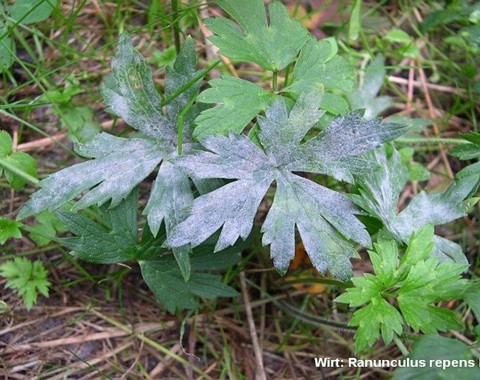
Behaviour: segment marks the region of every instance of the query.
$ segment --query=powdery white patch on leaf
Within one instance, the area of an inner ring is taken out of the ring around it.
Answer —
[[[155,88],[150,68],[146,64],[142,56],[133,46],[130,37],[126,34],[121,34],[116,55],[112,62],[112,68],[114,83],[107,81],[102,85],[102,94],[110,111],[124,119],[126,123],[149,136],[159,139],[170,141],[174,139],[175,131],[175,125],[162,113],[160,96]]]
[[[317,150],[321,153],[322,159],[330,157],[331,159],[343,157],[354,156],[361,154],[380,146],[383,142],[392,140],[400,136],[409,129],[401,124],[386,122],[376,119],[368,121],[362,120],[363,115],[362,111],[356,110],[344,116],[337,118],[317,136],[309,141],[304,146],[304,151],[309,153]]]
[[[360,109],[365,109],[365,113],[364,117],[368,120],[378,116],[392,105],[393,101],[391,97],[387,96],[383,96],[377,97],[380,90],[383,85],[386,74],[385,65],[385,57],[379,53],[371,62],[366,69],[361,86],[353,92],[347,95],[348,100],[353,110]]]
[[[373,162],[378,164],[376,169],[369,177],[358,176],[357,181],[361,186],[359,189],[360,195],[352,194],[349,196],[361,207],[384,222],[388,226],[397,214],[397,205],[399,200],[400,194],[408,180],[408,171],[405,165],[402,164],[400,155],[395,149],[389,158],[383,149],[379,149],[368,153],[367,157]]]
[[[166,67],[165,90],[164,98],[168,98],[199,74],[200,71],[197,70],[197,63],[194,40],[190,37],[187,37],[174,63]],[[196,97],[202,84],[200,79],[185,91],[180,94],[172,101],[165,106],[167,114],[169,119],[174,121],[178,119],[180,113],[192,99]],[[191,138],[194,125],[194,118],[199,114],[198,105],[193,105],[184,117],[183,135],[184,141],[191,141]]]
[[[337,277],[346,278],[351,274],[349,258],[357,255],[350,240],[369,246],[370,238],[364,227],[354,216],[359,212],[352,202],[344,196],[291,173],[294,168],[301,167],[302,156],[309,155],[311,172],[324,172],[325,164],[314,156],[315,151],[322,158],[326,155],[319,149],[323,146],[328,147],[328,152],[335,150],[335,143],[345,155],[336,154],[334,160],[338,167],[344,159],[356,159],[344,146],[352,143],[345,140],[354,138],[360,142],[353,148],[358,155],[400,135],[405,129],[392,125],[385,125],[380,122],[363,122],[357,113],[337,120],[333,128],[340,134],[336,141],[328,130],[306,143],[301,143],[309,129],[316,124],[323,112],[318,110],[321,94],[301,95],[289,113],[284,99],[278,98],[263,118],[259,118],[259,147],[245,136],[214,136],[203,139],[202,143],[209,152],[197,152],[191,155],[177,158],[175,164],[197,178],[221,178],[235,180],[212,192],[201,196],[194,200],[192,209],[187,219],[174,228],[166,243],[174,247],[190,243],[196,246],[221,228],[221,233],[216,249],[220,249],[233,244],[240,237],[244,238],[250,233],[256,211],[270,185],[275,181],[277,189],[272,207],[263,226],[264,244],[270,244],[274,263],[280,272],[284,272],[294,254],[295,230],[296,225],[314,265],[321,271],[331,270]],[[347,131],[338,131],[342,125]],[[381,137],[374,137],[375,131]],[[394,131],[387,131],[389,127]]]
[[[223,226],[222,232],[215,248],[216,251],[220,250],[234,244],[239,237],[247,238],[253,226],[253,220],[259,205],[270,185],[272,179],[259,182],[247,179],[243,179],[228,184],[212,192],[203,195],[195,200],[189,217],[175,228],[169,238],[168,244],[174,247],[190,243],[195,247],[200,244]]]
[[[386,141],[390,141],[402,135],[408,128],[400,124],[383,122],[378,119],[367,121],[362,120],[362,111],[354,111],[344,116],[336,118],[333,122],[316,136],[299,147],[293,156],[292,162],[286,167],[292,171],[317,172],[333,176],[339,180],[353,182],[353,174],[363,174],[374,169],[374,163],[370,160],[358,156],[379,146]]]
[[[189,179],[185,174],[178,170],[169,162],[164,161],[161,165],[152,189],[150,197],[144,212],[147,216],[148,223],[154,236],[158,233],[162,222],[165,222],[166,232],[168,237],[173,227],[185,219],[193,200]],[[190,272],[190,267],[188,257],[191,251],[189,245],[174,248],[173,252],[187,279]]]
[[[189,209],[193,197],[188,178],[168,162],[177,154],[177,118],[186,105],[196,97],[200,84],[200,79],[178,96],[170,100],[166,107],[166,115],[163,113],[160,96],[156,90],[150,71],[139,52],[134,48],[128,35],[122,35],[119,42],[117,53],[112,63],[113,76],[105,83],[102,90],[105,100],[111,111],[121,117],[134,128],[143,133],[140,138],[119,138],[106,133],[99,134],[86,144],[77,146],[76,150],[80,155],[92,159],[57,172],[40,183],[41,188],[19,212],[20,219],[45,210],[55,210],[83,193],[83,197],[73,207],[77,210],[95,204],[101,205],[111,200],[110,207],[115,207],[130,194],[132,190],[162,163],[147,208],[147,219],[151,224],[153,235],[157,234],[163,221],[168,231],[177,223],[184,218],[184,210]],[[186,84],[197,77],[195,51],[193,41],[187,38],[173,65],[167,68],[166,83],[166,96],[171,97]],[[183,141],[183,151],[187,152],[192,149],[191,133],[194,118],[198,113],[198,107],[192,107],[185,117]],[[189,246],[175,248],[174,252],[185,280],[190,276]]]
[[[289,18],[287,10],[280,2],[273,2],[268,7],[269,23],[267,17],[265,6],[263,0],[218,0],[217,4],[221,6],[237,23],[223,17],[205,19],[206,27],[215,34],[208,39],[221,50],[219,52],[235,61],[254,62],[268,70],[275,71],[282,70],[295,59],[298,52],[308,38],[308,31],[302,27],[298,21]]]
[[[32,195],[29,201],[20,211],[18,217],[22,219],[45,210],[52,211],[60,207],[85,191],[90,190],[76,205],[76,210],[94,204],[102,204],[112,199],[112,206],[117,205],[130,193],[132,189],[153,171],[168,153],[163,146],[151,140],[137,138],[133,139],[127,139],[101,133],[94,138],[91,143],[87,143],[80,151],[96,159],[72,166],[55,173],[40,182],[41,189]],[[109,144],[105,144],[107,140]]]
[[[370,238],[364,227],[353,215],[358,211],[347,198],[340,194],[299,176],[285,173],[283,178],[277,178],[277,187],[273,204],[262,227],[264,245],[270,244],[272,257],[275,265],[281,273],[285,273],[294,254],[295,236],[295,226],[297,226],[306,249],[312,262],[319,271],[323,273],[328,269],[336,276],[340,278],[348,278],[351,274],[349,258],[358,256],[356,252],[342,235],[369,246]],[[338,234],[339,230],[343,235]]]
[[[369,157],[377,162],[377,169],[368,176],[359,176],[355,177],[361,196],[355,195],[350,196],[353,201],[365,210],[372,216],[382,221],[386,229],[397,241],[407,243],[414,232],[428,224],[439,225],[447,223],[465,215],[468,208],[468,203],[466,199],[479,182],[475,176],[458,176],[445,192],[428,194],[422,191],[416,196],[402,212],[397,213],[397,205],[400,193],[408,179],[408,169],[401,161],[398,153],[395,149],[389,157],[383,148],[369,154]],[[459,245],[435,235],[433,254],[443,260],[450,259],[460,263],[468,262]]]

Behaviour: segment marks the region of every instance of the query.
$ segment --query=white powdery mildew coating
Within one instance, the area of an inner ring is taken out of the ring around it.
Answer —
[[[173,226],[184,220],[193,201],[193,195],[191,191],[189,179],[184,173],[177,169],[170,163],[164,161],[161,165],[155,181],[152,190],[149,200],[144,212],[148,217],[149,226],[153,234],[156,235],[163,220],[165,220],[166,229],[168,234]]]
[[[272,180],[260,182],[250,180],[240,180],[228,184],[212,192],[201,196],[195,200],[189,217],[175,228],[174,232],[170,235],[169,242],[173,247],[190,243],[195,247],[203,242],[223,225],[223,230],[216,247],[217,251],[234,244],[238,237],[247,238],[252,228],[254,215]]]
[[[365,122],[361,120],[361,113],[355,113],[338,119],[315,138],[302,145],[301,140],[322,114],[318,109],[321,94],[300,95],[289,115],[284,100],[277,100],[263,118],[259,118],[260,131],[259,136],[263,151],[244,136],[218,136],[205,138],[202,143],[210,152],[199,152],[176,159],[176,164],[197,178],[224,178],[237,180],[194,200],[189,217],[175,228],[166,242],[173,247],[189,243],[195,246],[201,243],[222,227],[216,249],[221,249],[233,244],[238,237],[245,238],[250,232],[256,210],[270,184],[276,180],[277,189],[272,206],[262,228],[264,244],[270,244],[274,263],[282,273],[286,270],[294,252],[296,226],[315,266],[322,272],[329,268],[335,276],[345,279],[351,274],[349,258],[358,255],[347,239],[369,246],[370,238],[364,227],[354,216],[359,211],[352,202],[342,195],[292,173],[293,168],[307,167],[313,172],[328,172],[327,165],[348,167],[341,172],[344,177],[353,178],[351,171],[358,169],[364,161],[351,155],[363,153],[398,136],[405,131],[403,127],[378,121]],[[328,159],[328,154],[335,152],[333,159]],[[325,156],[327,163],[321,162]]]
[[[96,203],[101,204],[112,198],[112,205],[116,205],[129,194],[134,187],[154,170],[166,153],[158,144],[150,140],[138,139],[129,140],[112,136],[108,137],[104,133],[96,136],[92,142],[83,146],[83,152],[98,158],[69,167],[51,175],[40,183],[42,188],[34,194],[20,213],[20,217],[25,217],[46,209],[53,210],[68,202],[83,192],[97,185],[78,202],[76,206],[77,210]],[[110,145],[104,145],[105,141],[109,141]],[[118,151],[114,148],[118,142]]]
[[[112,62],[112,69],[115,82],[116,88],[112,89],[105,85],[102,86],[102,93],[112,112],[121,117],[131,126],[143,132],[149,136],[165,140],[171,140],[175,133],[175,127],[162,113],[160,97],[154,86],[150,69],[145,63],[141,54],[133,48],[131,39],[126,35],[121,35],[116,56]]]
[[[401,213],[397,215],[397,205],[400,193],[408,179],[408,172],[406,166],[401,162],[399,154],[395,149],[389,158],[383,148],[370,153],[369,157],[377,163],[377,169],[368,176],[359,176],[355,179],[360,186],[363,197],[353,195],[355,202],[381,220],[390,233],[399,241],[407,243],[414,232],[427,224],[437,225],[446,223],[465,215],[465,209],[463,202],[470,188],[469,181],[454,183],[445,193],[429,194],[421,191]],[[467,262],[459,245],[438,236],[434,236],[434,247],[433,254],[443,260],[452,259],[457,262],[463,263]]]

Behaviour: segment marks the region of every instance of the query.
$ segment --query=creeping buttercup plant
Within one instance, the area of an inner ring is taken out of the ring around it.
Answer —
[[[468,268],[460,246],[434,234],[432,225],[445,223],[464,215],[473,202],[469,200],[478,186],[478,180],[469,174],[459,175],[446,192],[438,194],[420,193],[404,211],[397,213],[399,194],[408,179],[408,169],[393,146],[383,147],[407,131],[407,126],[373,117],[388,104],[371,107],[366,120],[363,111],[350,105],[363,104],[345,96],[354,90],[355,72],[350,63],[339,55],[334,39],[315,40],[298,22],[290,19],[282,3],[273,2],[266,8],[262,0],[216,0],[231,17],[208,18],[206,25],[213,33],[211,40],[223,54],[235,62],[248,62],[259,66],[273,79],[269,90],[245,79],[227,76],[211,80],[207,89],[200,92],[202,81],[218,61],[201,71],[197,67],[194,41],[187,37],[173,64],[167,66],[164,93],[158,93],[149,68],[127,34],[120,37],[110,76],[104,80],[102,94],[109,111],[124,120],[136,131],[121,138],[105,132],[75,146],[77,153],[89,160],[54,173],[40,182],[40,188],[20,211],[17,218],[22,219],[46,211],[56,211],[59,219],[73,235],[59,240],[76,256],[89,262],[103,264],[137,262],[149,287],[170,312],[184,308],[194,309],[197,305],[196,297],[234,296],[235,290],[222,283],[219,276],[208,272],[226,268],[239,262],[239,238],[246,240],[251,233],[258,208],[265,198],[274,198],[261,228],[263,245],[269,246],[274,265],[282,275],[294,256],[297,231],[314,266],[322,273],[329,272],[344,282],[352,279],[350,258],[358,256],[359,247],[372,248],[372,236],[357,216],[376,218],[381,225],[378,242],[370,252],[376,273],[354,281],[354,287],[338,299],[355,307],[368,304],[354,314],[351,325],[357,327],[357,349],[362,350],[382,333],[387,343],[411,329],[428,333],[456,327],[452,313],[434,307],[432,303],[460,296],[447,288],[465,284],[459,275]],[[140,239],[137,217],[139,184],[156,171],[156,177],[143,213],[146,217]],[[433,282],[421,283],[424,268],[432,278],[437,269],[443,273],[445,291],[440,295],[431,292]],[[348,184],[353,194],[345,194],[320,184],[320,174]],[[371,102],[375,102],[379,84],[372,89],[367,91]],[[410,246],[401,258],[396,247]],[[428,316],[433,323],[426,327],[421,316]],[[448,314],[449,320],[441,324],[438,319]],[[409,291],[417,285],[426,291]],[[428,244],[417,248],[422,237]],[[94,208],[93,212],[81,213],[88,207]]]
[[[391,239],[380,239],[369,254],[375,273],[353,278],[354,287],[348,289],[346,293],[337,298],[336,302],[344,302],[353,307],[368,304],[354,312],[350,325],[357,326],[355,345],[359,352],[375,342],[381,334],[385,343],[389,343],[397,336],[401,336],[406,325],[416,332],[421,331],[428,334],[434,334],[438,330],[457,329],[462,327],[454,312],[448,309],[435,306],[434,303],[462,297],[467,288],[467,280],[461,279],[461,275],[467,268],[467,264],[457,263],[452,260],[443,260],[433,255],[434,241],[433,226],[428,224],[412,235],[405,253],[400,259],[396,242]]]

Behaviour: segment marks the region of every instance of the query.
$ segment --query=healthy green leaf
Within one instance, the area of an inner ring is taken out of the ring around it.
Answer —
[[[103,218],[103,222],[96,222],[82,215],[64,211],[57,212],[59,217],[75,237],[61,238],[60,242],[66,247],[72,250],[72,254],[86,261],[99,264],[110,264],[134,261],[139,263],[144,279],[159,300],[172,314],[177,309],[189,308],[194,310],[197,305],[196,296],[211,298],[236,296],[237,292],[220,281],[221,277],[203,272],[224,269],[236,264],[240,258],[238,251],[233,249],[213,254],[210,244],[206,244],[194,251],[191,260],[187,260],[188,268],[179,266],[177,254],[169,255],[167,250],[163,246],[165,239],[165,229],[161,230],[155,238],[146,224],[144,229],[142,239],[138,241],[137,209],[138,197],[138,191],[134,190],[124,201],[114,208],[100,207]],[[186,269],[190,278],[184,278]]]
[[[74,142],[85,143],[92,140],[95,135],[101,131],[101,127],[93,121],[93,109],[87,106],[80,106],[72,104],[67,104],[58,106],[57,110],[62,122],[62,125],[69,131],[69,136]]]
[[[0,72],[2,72],[6,69],[10,67],[15,61],[16,46],[12,39],[11,39],[7,30],[1,22],[0,25]]]
[[[382,282],[378,276],[374,276],[367,273],[360,277],[353,277],[352,280],[354,287],[348,288],[347,292],[339,296],[335,299],[337,302],[348,303],[352,307],[357,307],[369,302],[373,298],[377,297],[381,293],[385,286]]]
[[[96,222],[82,215],[65,211],[58,211],[57,215],[71,233],[77,236],[64,238],[59,241],[66,247],[72,250],[72,254],[86,261],[99,264],[106,264],[119,263],[137,259],[139,254],[137,247],[137,211],[138,191],[131,192],[127,198],[117,206],[108,208],[102,206],[101,211],[105,220],[105,225]]]
[[[311,37],[303,48],[293,70],[293,80],[291,84],[282,91],[294,93],[297,96],[324,88],[328,91],[335,89],[345,92],[351,92],[354,88],[354,77],[355,73],[353,67],[343,58],[332,53],[333,48],[329,41],[325,40],[317,41],[315,38]]]
[[[12,19],[25,25],[27,24],[39,22],[46,20],[51,14],[57,5],[57,0],[15,0],[15,2],[7,7],[7,9]]]
[[[352,8],[351,13],[349,25],[349,31],[348,35],[350,39],[355,40],[357,40],[361,29],[362,28],[361,21],[361,15],[362,1],[360,0],[355,0],[352,5],[351,10]]]
[[[398,275],[397,270],[399,264],[398,259],[399,254],[397,245],[394,240],[387,240],[379,239],[379,243],[374,245],[376,251],[369,251],[369,256],[375,272],[376,278],[381,281],[382,285],[387,288],[394,286],[396,277]],[[358,285],[354,282],[356,286]]]
[[[437,258],[433,258],[426,260],[422,260],[411,266],[407,277],[401,285],[400,291],[397,299],[399,307],[407,323],[417,332],[420,330],[427,334],[435,334],[437,330],[442,331],[449,329],[461,329],[462,327],[453,311],[434,307],[430,305],[443,299],[461,298],[463,294],[463,289],[466,284],[466,280],[460,280],[460,274],[467,269],[466,265],[459,264],[448,261],[443,262],[439,264]],[[444,298],[444,294],[449,296]]]
[[[469,160],[477,158],[480,158],[480,133],[473,132],[469,134],[464,134],[461,136],[469,142],[469,144],[464,144],[456,146],[451,152],[451,155],[455,156],[462,160]]]
[[[480,186],[480,162],[477,162],[466,167],[459,172],[457,174],[457,178],[460,180],[465,180],[472,181],[475,183],[469,195],[469,196],[473,196],[477,191],[477,190]],[[474,205],[473,203],[472,206]]]
[[[236,133],[241,133],[249,122],[262,111],[272,104],[277,95],[268,92],[259,86],[245,80],[233,77],[227,77],[222,79],[214,79],[209,82],[211,87],[200,94],[197,100],[203,103],[221,103],[210,109],[205,110],[199,115],[195,121],[197,125],[194,131],[194,137],[200,139],[210,135],[219,134],[225,134],[230,131]]]
[[[0,244],[4,244],[9,238],[21,238],[22,236],[20,228],[22,225],[21,223],[5,218],[1,217],[3,218],[0,218]]]
[[[354,81],[354,71],[352,66],[344,59],[336,55],[338,48],[331,38],[318,41],[312,37],[307,37],[303,48],[293,70],[293,81],[280,91],[296,98],[301,94],[326,90],[320,107],[335,115],[345,115],[350,109],[348,103],[342,96],[331,91],[349,92],[353,89]],[[269,92],[257,85],[239,78],[226,77],[222,79],[215,79],[210,82],[211,87],[200,94],[198,101],[210,104],[217,104],[214,108],[204,110],[196,120],[197,126],[194,133],[195,138],[201,139],[210,135],[221,134],[225,135],[229,132],[240,133],[254,117],[271,105],[281,95]],[[224,2],[229,6],[233,7],[232,13],[248,23],[255,24],[254,20],[247,16],[250,11],[254,14],[254,9],[258,8],[264,10],[263,4],[256,0],[248,0],[253,4],[249,9],[246,4],[239,5],[228,0]],[[220,25],[232,23],[224,18],[208,19],[215,25],[217,21]],[[286,33],[282,38],[282,46],[284,45],[286,36],[291,33]],[[233,25],[227,29],[235,31],[237,27]],[[296,52],[288,62],[295,60]],[[274,2],[271,7],[282,6]],[[238,43],[235,43],[235,49],[238,49]],[[266,53],[264,48],[261,52]]]
[[[388,41],[403,44],[410,44],[412,39],[411,38],[408,33],[400,29],[396,28],[392,28],[392,29],[388,31],[384,38]]]
[[[476,281],[472,281],[470,285],[467,290],[466,290],[464,295],[464,299],[472,310],[474,315],[478,322],[480,319],[480,284]]]
[[[318,110],[320,99],[318,94],[308,94],[300,97],[289,114],[284,100],[280,98],[266,112],[266,118],[258,117],[260,131],[258,136],[262,147],[257,146],[244,136],[214,136],[205,138],[201,143],[210,151],[177,158],[176,164],[198,178],[222,178],[236,180],[216,190],[195,199],[189,217],[174,229],[167,242],[174,247],[190,243],[195,247],[223,226],[216,248],[218,250],[233,244],[239,237],[246,238],[251,230],[256,211],[266,192],[274,180],[277,185],[277,192],[271,209],[263,226],[263,244],[270,244],[272,257],[278,270],[284,273],[294,255],[295,229],[296,225],[314,265],[323,273],[328,269],[336,276],[348,278],[351,272],[349,258],[357,255],[348,239],[369,246],[370,239],[363,226],[355,217],[357,211],[351,202],[342,195],[292,173],[296,171],[308,171],[332,175],[332,167],[339,167],[344,178],[352,178],[354,157],[402,134],[405,128],[395,125],[382,123],[378,121],[364,122],[358,113],[339,118],[316,137],[303,144],[301,140],[324,112]]]
[[[263,0],[245,0],[241,2],[234,0],[217,0],[216,3],[222,7],[238,24],[223,17],[212,18],[205,20],[207,28],[215,34],[208,39],[219,48],[219,52],[235,61],[250,62],[255,62],[267,70],[276,71],[282,70],[295,59],[298,52],[308,38],[308,32],[296,21],[289,18],[287,10],[280,2],[273,2],[268,7],[269,22],[267,24],[267,16]]]
[[[0,266],[0,276],[4,277],[7,281],[4,287],[8,288],[17,289],[18,293],[23,299],[28,310],[37,302],[37,297],[39,293],[48,298],[50,282],[47,279],[48,273],[41,261],[37,260],[33,262],[23,257],[18,257],[13,260],[8,261]]]
[[[35,216],[35,218],[38,223],[30,226],[28,226],[29,237],[39,246],[44,246],[48,244],[53,240],[54,240],[57,232],[65,232],[66,230],[63,224],[54,213],[45,211]]]
[[[434,247],[434,230],[433,225],[427,224],[422,228],[418,231],[413,233],[406,251],[401,260],[399,264],[406,266],[413,265],[418,262],[427,258],[427,257],[432,251]]]
[[[19,190],[23,188],[27,182],[27,180],[24,175],[18,173],[24,173],[28,176],[35,178],[37,177],[37,164],[35,159],[26,153],[20,152],[12,152],[12,146],[13,142],[11,136],[5,131],[0,131],[0,175],[4,174],[11,187],[16,190]]]
[[[365,306],[354,312],[350,325],[358,327],[355,342],[357,351],[361,351],[368,346],[374,343],[381,333],[385,343],[390,343],[395,335],[402,335],[404,323],[416,331],[432,334],[449,329],[458,329],[462,327],[453,311],[434,306],[436,302],[462,298],[467,288],[467,280],[461,279],[461,275],[469,266],[448,261],[439,262],[438,258],[430,257],[433,247],[434,233],[432,225],[426,225],[410,238],[407,250],[400,261],[398,257],[397,243],[392,239],[379,239],[374,251],[368,251],[376,274],[367,274],[351,279],[355,287],[347,289],[346,293],[336,298],[337,302],[347,303],[352,307]]]
[[[402,317],[398,310],[384,299],[379,297],[371,298],[369,305],[355,312],[353,317],[350,322],[350,326],[359,326],[355,337],[355,343],[356,351],[359,352],[370,346],[382,335],[383,339],[386,344],[390,343],[393,339],[394,335],[401,335],[403,328],[403,322]]]
[[[166,257],[163,257],[157,260],[141,261],[139,262],[143,277],[146,282],[157,298],[167,309],[170,313],[174,313],[176,309],[196,309],[198,305],[196,296],[213,299],[219,297],[233,297],[238,294],[234,289],[222,283],[220,276],[207,273],[200,273],[199,270],[211,269],[213,268],[224,269],[218,266],[218,261],[223,262],[223,256],[227,255],[230,257],[224,262],[231,262],[232,256],[237,262],[240,256],[231,254],[233,252],[219,252],[212,255],[211,250],[209,255],[193,255],[191,259],[192,269],[192,274],[189,281],[185,282],[174,259]]]

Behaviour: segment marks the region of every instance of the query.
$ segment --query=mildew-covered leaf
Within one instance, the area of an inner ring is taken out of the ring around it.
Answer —
[[[364,109],[365,113],[364,117],[368,120],[378,116],[392,105],[393,101],[391,97],[387,96],[383,96],[377,97],[380,90],[383,85],[386,74],[385,65],[385,58],[379,54],[370,63],[365,70],[362,83],[356,90],[351,93],[347,94],[347,98],[353,110],[360,109]]]
[[[293,161],[286,167],[293,171],[316,172],[330,175],[340,180],[353,182],[353,173],[361,174],[373,169],[372,162],[362,157],[358,156],[402,135],[408,128],[400,124],[384,122],[378,119],[367,121],[362,120],[362,111],[357,110],[336,119],[314,138],[302,145],[296,152]]]
[[[398,153],[394,148],[389,156],[383,148],[369,154],[368,157],[377,163],[377,168],[369,176],[355,176],[355,180],[359,187],[360,195],[350,195],[351,199],[358,205],[368,212],[372,216],[382,221],[387,231],[399,242],[407,243],[414,232],[428,224],[439,225],[447,223],[465,215],[469,205],[466,200],[478,184],[478,178],[472,175],[458,176],[446,191],[441,193],[427,193],[423,191],[413,198],[407,207],[398,214],[397,209],[399,196],[408,179],[408,169],[402,162]],[[466,259],[459,245],[435,235],[433,254],[443,260],[450,259],[460,263],[467,263]]]
[[[160,96],[155,87],[150,69],[146,64],[142,56],[133,46],[130,37],[126,34],[121,34],[116,55],[112,62],[112,68],[113,80],[106,81],[102,87],[102,94],[110,111],[124,119],[126,123],[149,136],[159,139],[169,141],[174,140],[176,126],[162,113]]]
[[[167,235],[169,235],[173,227],[185,219],[193,200],[189,178],[169,162],[164,161],[161,165],[152,189],[150,198],[144,212],[147,216],[148,223],[155,236],[158,232],[162,223],[164,221]],[[190,253],[190,247],[187,245],[180,247],[174,248],[173,252],[180,266],[185,278],[188,278],[191,269],[189,263],[188,257]]]
[[[198,75],[196,54],[194,41],[191,37],[187,37],[176,59],[172,65],[166,67],[165,94],[165,98],[171,97],[191,80]],[[201,83],[200,79],[180,94],[165,106],[168,118],[174,122],[178,119],[179,115],[189,102],[197,96]],[[199,114],[199,105],[195,104],[187,113],[184,117],[183,134],[184,141],[191,141],[192,133],[194,125],[194,118]]]
[[[32,195],[29,201],[20,211],[18,217],[22,219],[45,210],[53,211],[72,200],[77,196],[87,190],[92,189],[74,206],[77,210],[93,204],[103,204],[111,199],[113,208],[130,193],[133,188],[150,174],[168,153],[164,146],[154,141],[140,138],[122,138],[104,133],[100,133],[90,142],[79,148],[79,152],[94,159],[64,169],[51,175],[40,182],[41,189]]]
[[[278,270],[284,273],[294,253],[296,225],[313,264],[322,272],[329,270],[336,276],[346,279],[351,273],[349,258],[357,255],[351,241],[370,246],[370,238],[364,227],[355,217],[358,211],[352,202],[342,195],[291,173],[307,166],[310,171],[320,173],[329,172],[322,161],[324,157],[335,152],[332,162],[341,168],[344,159],[349,173],[364,160],[352,156],[372,149],[384,142],[399,136],[405,130],[397,125],[362,121],[358,113],[337,119],[331,129],[326,129],[312,140],[302,143],[305,136],[323,114],[318,108],[321,101],[321,93],[301,95],[289,113],[283,98],[278,98],[266,112],[266,116],[258,118],[259,130],[258,137],[260,146],[256,145],[245,136],[210,136],[201,141],[207,152],[197,152],[191,155],[177,158],[175,164],[197,178],[222,178],[234,181],[195,199],[189,217],[174,228],[167,241],[169,245],[175,247],[190,243],[194,246],[199,244],[221,228],[221,234],[216,246],[217,250],[233,244],[240,236],[244,239],[250,233],[257,208],[271,184],[275,181],[277,188],[272,207],[263,226],[263,244],[271,244],[271,254]],[[331,135],[335,132],[339,134],[338,140]]]
[[[156,169],[161,164],[146,210],[148,220],[154,235],[158,233],[161,223],[165,222],[167,232],[177,223],[184,218],[184,214],[189,208],[193,198],[189,180],[181,171],[175,169],[169,161],[177,155],[177,119],[180,113],[190,101],[194,99],[200,86],[200,80],[175,97],[178,91],[198,75],[193,41],[187,38],[174,64],[167,68],[166,83],[166,94],[169,98],[165,115],[162,109],[160,96],[156,89],[149,69],[140,53],[134,48],[128,35],[122,35],[120,39],[117,54],[112,63],[113,76],[104,85],[102,90],[105,100],[111,111],[120,116],[134,128],[143,133],[134,138],[116,137],[107,133],[100,133],[87,143],[77,145],[76,150],[81,156],[92,159],[57,172],[40,182],[41,189],[32,195],[31,199],[20,211],[18,218],[24,218],[44,210],[54,210],[82,195],[84,196],[75,203],[73,208],[78,210],[95,204],[100,205],[110,201],[109,206],[115,208],[130,194],[133,189]],[[187,152],[192,148],[191,133],[194,118],[198,113],[197,107],[192,107],[184,120],[183,151]],[[175,248],[174,252],[185,280],[190,276],[189,246]],[[82,216],[69,216],[78,219]]]

